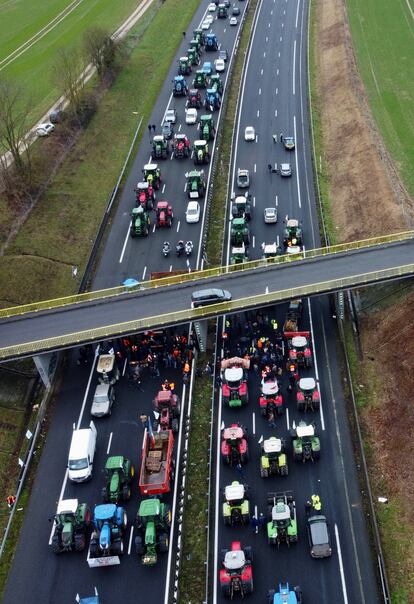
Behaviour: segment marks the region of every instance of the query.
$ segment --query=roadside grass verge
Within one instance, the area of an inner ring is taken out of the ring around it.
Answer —
[[[389,2],[389,0],[347,0],[347,8],[359,72],[362,78],[372,111],[379,130],[390,153],[410,194],[414,196],[414,103],[414,63],[412,59],[414,24],[411,2]]]
[[[179,44],[186,28],[199,4],[199,0],[189,0],[184,4],[179,0],[170,0],[160,6],[154,17],[154,8],[149,10],[128,38],[128,44],[134,48],[113,86],[103,97],[97,112],[87,129],[80,136],[74,148],[70,151],[47,190],[37,204],[0,261],[0,305],[5,306],[69,294],[76,291],[110,194],[118,176],[138,121],[142,117],[145,126]],[[72,278],[72,266],[78,266],[78,278]],[[168,36],[163,36],[160,45],[160,32],[168,32]],[[144,131],[144,126],[137,140],[138,145]]]
[[[107,29],[111,34],[141,4],[142,0],[123,0],[115,4],[109,0],[83,0],[80,4],[51,31],[9,65],[5,64],[0,73],[1,76],[19,84],[29,99],[31,104],[30,123],[35,123],[59,97],[62,93],[56,87],[52,74],[57,51],[62,48],[70,49],[81,46],[84,32],[93,25]],[[25,27],[21,31],[20,15],[26,12],[20,3],[13,3],[13,7],[9,11],[7,22],[11,25],[5,33],[5,40],[0,46],[0,60],[5,58],[10,53],[5,48],[11,48],[11,52],[26,40],[34,35],[65,7],[64,5],[54,6],[52,15],[50,8],[42,14],[43,10],[39,3],[35,2],[36,11],[40,7],[41,19],[37,16],[29,24],[25,16]],[[10,40],[10,35],[17,27],[20,31],[21,35]],[[34,17],[30,6],[27,12]],[[2,38],[4,25],[2,20]]]

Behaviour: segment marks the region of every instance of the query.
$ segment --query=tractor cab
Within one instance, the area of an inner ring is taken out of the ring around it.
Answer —
[[[315,434],[315,429],[313,424],[304,424],[301,422],[296,428],[296,434],[298,438],[304,439],[313,437]]]
[[[290,509],[288,505],[282,501],[278,501],[274,507],[273,505],[272,512],[272,521],[278,528],[282,528],[286,529],[290,524],[291,516]]]
[[[279,392],[279,388],[278,384],[277,379],[274,378],[266,379],[266,376],[262,381],[261,386],[262,396],[266,397],[270,397],[272,398],[278,394]]]
[[[308,424],[301,420],[298,425],[291,429],[292,442],[294,459],[295,461],[304,463],[308,461],[316,462],[320,457],[320,439],[315,433],[315,428],[314,424]]]
[[[208,77],[206,73],[202,70],[197,70],[195,75],[194,82],[194,87],[197,89],[206,88],[207,84]]]
[[[288,546],[292,543],[297,542],[298,538],[297,522],[296,517],[296,508],[292,492],[288,491],[280,493],[268,493],[268,504],[271,509],[270,520],[267,525],[268,543],[274,545],[279,545],[285,542]]]
[[[299,367],[303,367],[310,368],[313,363],[312,353],[310,345],[310,332],[284,332],[288,342],[288,360],[298,364]]]
[[[280,583],[278,591],[272,590],[269,593],[269,604],[303,604],[302,592],[299,586],[295,586],[292,590],[288,583]]]
[[[190,46],[187,52],[188,59],[190,63],[191,66],[195,66],[199,64],[199,62],[200,62],[198,53],[196,47]]]
[[[195,29],[193,32],[193,38],[197,40],[198,41],[200,45],[204,46],[205,44],[205,37],[204,33],[202,29]]]
[[[223,516],[224,524],[229,526],[244,525],[248,525],[250,518],[250,504],[245,485],[234,480],[231,484],[226,486],[224,490]]]
[[[132,209],[131,216],[131,220],[130,233],[131,237],[135,237],[148,236],[149,232],[150,222],[150,218],[148,213],[143,206],[139,206]]]
[[[245,498],[246,491],[245,486],[237,481],[233,481],[231,485],[226,486],[224,490],[224,495],[225,499],[230,505],[239,506],[241,505]]]
[[[286,227],[284,231],[284,244],[286,248],[293,247],[302,247],[302,230],[299,225],[299,221],[296,219],[288,219],[286,223]]]
[[[259,403],[261,414],[262,416],[267,417],[271,411],[279,415],[283,414],[284,409],[283,404],[283,398],[276,378],[272,378],[266,379],[266,376],[261,383],[261,393],[259,399]]]
[[[151,155],[152,159],[166,159],[169,149],[168,141],[164,137],[163,135],[157,135],[153,137]]]
[[[250,198],[248,192],[244,195],[237,195],[234,199],[232,203],[232,218],[244,218],[248,221],[252,220],[251,219],[251,213]]]
[[[78,499],[67,499],[59,501],[54,521],[56,524],[60,524],[64,525],[69,522],[71,525],[74,520],[78,510]]]
[[[221,104],[220,96],[218,92],[215,88],[208,88],[206,91],[206,95],[204,105],[206,109],[210,109],[210,111],[218,110],[220,108]]]
[[[233,219],[231,225],[230,242],[232,246],[240,246],[243,244],[247,246],[250,244],[250,235],[249,230],[244,217],[242,218],[237,218]]]
[[[135,538],[135,546],[136,552],[141,558],[142,563],[146,566],[152,566],[156,564],[158,558],[157,553],[160,552],[164,553],[168,551],[168,536],[171,523],[171,513],[170,506],[162,502],[159,498],[155,497],[141,501],[136,518],[137,534]]]
[[[287,457],[285,451],[285,444],[283,440],[275,436],[271,436],[270,438],[264,440],[261,445],[260,474],[262,478],[266,478],[272,475],[288,476],[288,468]]]
[[[219,574],[221,593],[228,598],[232,599],[236,596],[244,597],[253,591],[252,554],[252,548],[248,547],[242,548],[240,541],[233,541],[231,547],[231,551],[224,550],[223,554],[222,563],[223,568],[220,570]]]
[[[154,189],[148,182],[144,181],[145,182],[138,182],[135,188],[136,197],[136,201],[137,205],[141,205],[148,209],[152,209],[152,203],[155,199]]]
[[[179,75],[186,76],[184,75],[188,75],[191,73],[192,69],[191,63],[188,56],[183,56],[179,58],[179,67],[178,72],[179,70]]]
[[[179,427],[179,423],[178,419],[180,414],[180,398],[170,390],[160,390],[152,402],[155,410],[154,414],[158,416],[153,422],[153,430],[157,432],[158,428],[162,431],[171,430],[175,433],[178,432]]]
[[[190,47],[191,47],[195,48],[198,55],[201,55],[201,45],[200,40],[194,37],[190,42]]]
[[[243,569],[246,563],[246,558],[243,550],[236,551],[228,551],[225,556],[223,564],[224,567],[230,575],[239,575],[241,570]]]
[[[157,191],[160,187],[161,181],[161,172],[156,163],[150,163],[145,165],[142,171],[144,176],[144,180],[146,180],[150,186],[153,186]]]
[[[98,379],[99,383],[103,383],[112,385],[119,380],[120,374],[118,368],[116,364],[115,353],[109,354],[103,354],[99,356],[96,370],[98,374]]]
[[[201,98],[201,94],[199,90],[195,88],[194,89],[190,89],[189,92],[188,108],[194,108],[198,109],[200,108],[202,103]]]
[[[202,164],[206,164],[209,162],[210,158],[208,143],[206,140],[196,140],[193,145],[194,155],[194,164],[197,165]]]
[[[277,244],[275,241],[273,244],[267,244],[263,243],[262,246],[263,253],[262,256],[263,259],[273,258],[279,255],[281,255],[282,250],[281,249]]]
[[[201,169],[201,171],[194,170],[186,174],[187,182],[187,194],[190,199],[197,199],[204,196],[206,184],[205,183],[204,173]]]
[[[172,206],[166,201],[161,201],[157,203],[156,212],[156,224],[157,228],[162,227],[168,227],[168,228],[172,226],[173,214]]]
[[[199,122],[200,130],[204,140],[210,140],[214,139],[215,131],[214,122],[213,118],[211,114],[207,115],[201,115]]]
[[[134,468],[129,460],[122,456],[112,456],[107,459],[105,467],[106,485],[102,490],[102,497],[105,502],[111,502],[116,504],[121,499],[126,501],[130,499],[131,493],[130,484],[134,475]]]
[[[228,444],[233,445],[238,445],[244,436],[244,432],[242,427],[237,425],[236,426],[232,426],[224,429],[223,434],[223,438]]]
[[[174,158],[184,158],[189,156],[190,152],[190,144],[188,138],[184,133],[174,135],[173,147],[174,151]]]
[[[245,262],[248,261],[248,256],[246,248],[244,244],[244,243],[239,247],[232,247],[230,262],[231,265],[236,264],[240,264]]]
[[[314,411],[318,410],[320,406],[320,396],[317,387],[315,379],[311,377],[306,378],[302,378],[299,380],[297,393],[296,396],[297,403],[297,407],[299,411],[305,411],[309,410]]]
[[[210,83],[211,87],[217,91],[221,96],[223,92],[223,83],[221,79],[219,74],[214,74],[210,76]]]
[[[173,83],[173,96],[184,96],[187,94],[188,90],[187,84],[185,79],[183,75],[179,75],[174,78]]]
[[[218,43],[217,36],[214,34],[210,33],[206,35],[206,39],[205,50],[208,51],[217,51],[218,49]]]
[[[232,407],[238,407],[248,403],[247,372],[250,366],[250,360],[236,357],[230,359],[226,359],[221,362],[222,376],[222,396],[224,405]]]
[[[283,444],[281,439],[273,436],[268,439],[264,440],[263,445],[263,452],[270,456],[277,456],[284,450]]]
[[[233,424],[229,427],[223,429],[222,434],[221,453],[224,463],[231,465],[236,465],[248,462],[248,447],[244,428],[238,424]]]
[[[302,250],[301,246],[297,245],[288,245],[286,252],[288,256],[293,256],[301,254]]]

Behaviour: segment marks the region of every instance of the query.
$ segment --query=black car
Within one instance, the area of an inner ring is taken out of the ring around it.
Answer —
[[[231,293],[225,290],[218,288],[210,288],[196,291],[192,293],[191,297],[192,303],[194,308],[205,305],[216,304],[222,302],[230,301],[232,298]]]
[[[312,514],[307,519],[307,526],[310,549],[310,553],[313,558],[321,558],[330,557],[332,554],[332,548],[331,548],[328,524],[325,516],[321,514]]]
[[[218,58],[224,60],[226,63],[228,59],[228,54],[227,50],[220,50],[219,53]]]
[[[233,16],[237,16],[240,15],[240,8],[237,6],[233,6],[232,13]]]

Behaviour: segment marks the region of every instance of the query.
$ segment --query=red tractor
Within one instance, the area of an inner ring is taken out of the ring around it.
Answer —
[[[185,134],[176,134],[174,138],[173,145],[173,150],[174,158],[185,158],[189,157],[191,152],[189,140]]]
[[[170,429],[175,433],[177,433],[179,428],[179,423],[178,419],[180,414],[180,398],[170,390],[160,390],[153,401],[154,410],[160,415],[152,423],[154,431],[157,431],[159,426],[160,431],[166,431]]]
[[[200,109],[202,105],[202,102],[200,90],[196,89],[191,89],[189,90],[188,99],[188,108],[193,108]]]
[[[284,336],[287,340],[288,350],[288,361],[297,364],[299,368],[302,367],[310,368],[313,364],[313,358],[310,343],[310,332],[303,331],[305,332],[285,332]]]
[[[232,541],[231,550],[222,550],[222,564],[223,568],[219,570],[219,576],[221,592],[224,596],[233,599],[234,596],[240,596],[241,598],[253,592],[253,583],[252,564],[253,556],[251,547],[242,548],[240,541]]]
[[[173,213],[172,206],[166,201],[158,201],[156,209],[156,227],[159,228],[168,227],[169,229],[172,225],[173,217]]]
[[[222,360],[221,364],[222,374],[222,396],[224,405],[231,407],[240,407],[248,402],[247,372],[250,366],[250,360],[237,357],[232,357],[234,358]]]
[[[320,406],[320,394],[317,387],[315,379],[310,377],[305,378],[301,378],[297,384],[297,390],[296,395],[297,407],[298,411],[315,411],[319,410]]]
[[[261,394],[259,400],[261,416],[268,417],[270,411],[278,415],[282,415],[284,411],[283,398],[276,378],[266,376],[263,379],[261,385]]]
[[[224,428],[222,432],[221,453],[223,461],[226,465],[236,466],[242,464],[247,463],[249,457],[248,446],[246,438],[246,431],[244,427],[237,423],[233,423],[229,428]]]
[[[155,201],[155,195],[154,188],[147,182],[138,182],[135,188],[136,198],[136,203],[137,207],[142,206],[146,210],[152,210],[153,206],[153,202]]]

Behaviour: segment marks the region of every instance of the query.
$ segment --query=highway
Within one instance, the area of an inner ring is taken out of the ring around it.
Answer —
[[[140,499],[136,480],[133,486],[132,498],[127,506],[129,524],[125,541],[126,552],[120,566],[103,569],[89,569],[85,553],[71,553],[55,556],[48,546],[51,529],[48,519],[55,513],[57,503],[61,498],[76,497],[92,506],[100,502],[103,477],[101,473],[107,454],[122,454],[131,459],[138,471],[143,431],[139,416],[151,411],[153,398],[162,379],[169,378],[180,384],[180,374],[177,370],[161,368],[160,378],[153,378],[145,371],[140,388],[135,386],[122,377],[117,388],[117,398],[112,417],[95,421],[98,432],[98,446],[93,479],[87,484],[73,485],[66,480],[65,470],[73,423],[85,428],[90,422],[89,410],[96,382],[94,367],[76,366],[77,353],[70,354],[64,370],[61,389],[53,403],[53,416],[39,464],[35,483],[3,599],[4,604],[20,601],[26,604],[50,603],[73,604],[76,593],[86,596],[92,594],[95,585],[104,603],[121,601],[126,604],[135,604],[151,597],[151,601],[159,603],[167,601],[166,578],[171,569],[172,555],[162,555],[156,569],[143,567],[134,552],[132,527]],[[175,221],[172,231],[151,233],[148,238],[131,240],[128,236],[130,210],[134,204],[134,187],[141,178],[141,168],[148,161],[150,150],[149,137],[144,135],[122,194],[98,271],[94,288],[118,286],[126,277],[136,276],[149,278],[150,271],[166,270],[185,267],[185,261],[172,256],[165,260],[161,254],[162,241],[168,237],[174,244],[177,238],[192,239],[195,244],[195,251],[190,264],[195,268],[202,224],[188,226],[183,220],[188,197],[184,194],[185,172],[193,166],[190,160],[168,160],[160,162],[165,196],[174,205]],[[181,133],[186,130],[191,142],[196,138],[195,127],[184,127],[184,99],[171,99],[172,81],[177,72],[177,59],[185,53],[193,31],[203,19],[208,3],[203,0],[177,53],[154,108],[150,122],[159,125],[169,104],[176,107],[178,114],[177,129],[182,124]],[[230,55],[240,27],[229,27],[228,20],[216,21],[210,29],[217,33],[222,48],[227,48]],[[181,417],[185,417],[189,388],[179,386],[178,390],[185,402]],[[215,60],[217,53],[203,53],[202,60]],[[173,504],[175,499],[173,492],[168,499]],[[243,12],[248,3],[239,3]],[[179,450],[179,436],[175,450]],[[178,333],[182,333],[188,328],[181,328]]]

